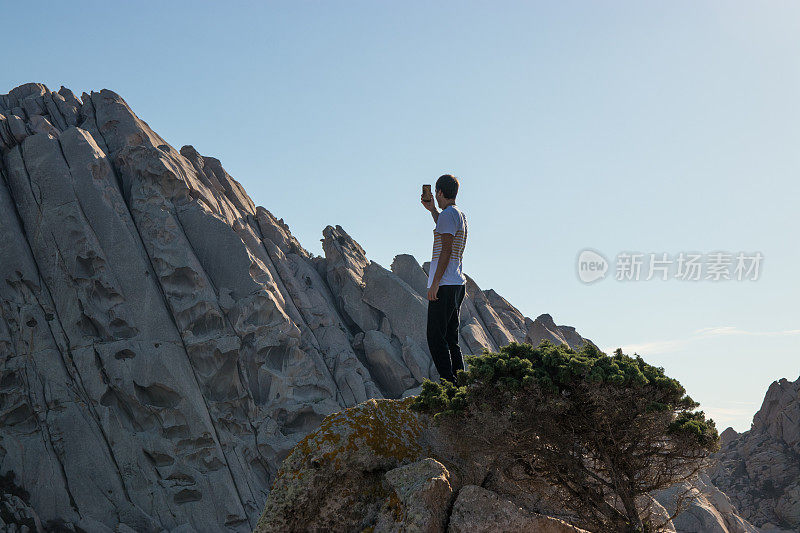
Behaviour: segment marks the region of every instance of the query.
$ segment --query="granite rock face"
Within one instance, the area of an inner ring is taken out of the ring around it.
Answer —
[[[743,517],[766,531],[800,531],[800,379],[793,382],[781,378],[769,387],[761,408],[754,417],[751,429],[741,434],[729,429],[722,433],[722,447],[717,456],[717,464],[711,472],[713,483],[728,495]]]
[[[412,256],[398,256],[388,270],[368,259],[365,252],[340,226],[323,229],[324,258],[313,256],[292,236],[286,223],[255,203],[215,158],[203,156],[190,146],[175,150],[139,118],[119,95],[107,89],[78,97],[66,88],[54,91],[33,82],[0,97],[0,475],[11,475],[27,499],[3,489],[2,500],[20,526],[41,523],[91,531],[251,531],[257,523],[279,465],[293,447],[330,414],[372,398],[401,397],[435,374],[425,340],[425,271]],[[493,291],[483,291],[470,280],[461,324],[464,353],[478,353],[510,342],[550,338],[573,345],[584,340],[570,328],[554,325],[546,314],[532,321]]]

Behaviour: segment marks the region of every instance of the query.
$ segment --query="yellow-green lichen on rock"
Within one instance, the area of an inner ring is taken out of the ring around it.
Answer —
[[[399,466],[424,458],[427,451],[420,437],[428,426],[427,418],[408,409],[412,398],[400,400],[370,399],[351,408],[327,416],[318,429],[308,435],[294,447],[283,463],[272,485],[265,508],[255,530],[257,533],[317,530],[363,530],[372,526],[384,501],[392,493],[383,480],[384,473]]]
[[[477,531],[535,531],[541,533],[586,533],[561,521],[529,511],[500,495],[473,484],[486,478],[486,467],[462,460],[438,431],[429,417],[409,409],[413,397],[401,400],[371,399],[325,418],[321,425],[296,445],[284,461],[274,480],[263,512],[254,533],[326,532],[381,533],[467,531],[474,525]]]

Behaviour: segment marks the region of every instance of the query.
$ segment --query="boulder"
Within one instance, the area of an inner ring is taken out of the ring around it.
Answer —
[[[583,530],[570,525],[563,521],[550,517],[533,513],[521,508],[493,492],[474,485],[467,485],[460,490],[454,504],[449,520],[448,533],[588,533]]]
[[[407,495],[422,488],[404,485],[403,472],[395,474],[393,478],[399,489],[384,484],[384,475],[391,470],[424,458],[423,445],[420,438],[426,423],[407,408],[410,398],[402,401],[386,400],[369,400],[351,408],[327,417],[319,427],[300,442],[282,464],[255,530],[256,533],[317,530],[361,530],[374,525],[384,505],[393,493],[397,499],[396,489]],[[429,465],[423,465],[423,471],[430,472]]]
[[[380,512],[375,525],[374,533],[390,533],[411,531],[423,533],[436,533],[444,531],[453,494],[447,469],[435,459],[426,458],[419,461],[390,470],[384,476],[385,482],[392,491]]]

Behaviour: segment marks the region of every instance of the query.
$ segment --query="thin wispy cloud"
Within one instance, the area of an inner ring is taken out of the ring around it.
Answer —
[[[694,331],[692,336],[680,339],[660,340],[621,345],[623,352],[653,355],[667,353],[681,349],[693,342],[704,339],[731,336],[783,337],[800,335],[800,329],[794,329],[770,331],[755,331],[743,330],[733,326],[716,326],[698,329]],[[614,351],[617,347],[604,348],[607,353]]]
[[[686,342],[685,340],[664,340],[662,341],[656,341],[633,344],[628,344],[621,346],[624,353],[633,354],[631,353],[644,354],[656,354],[667,353],[678,349],[683,346]],[[618,347],[608,347],[603,350],[607,353],[612,352]]]
[[[723,407],[702,405],[702,409],[708,417],[712,418],[716,423],[718,430],[721,431],[729,426],[740,426],[733,428],[741,432],[750,428],[742,425],[742,421],[750,418],[758,409],[760,405],[758,403],[736,402],[729,402],[743,405],[743,407]]]
[[[737,335],[760,336],[783,336],[800,335],[800,329],[783,330],[773,331],[752,331],[742,330],[732,326],[725,326],[721,327],[710,327],[699,329],[694,332],[698,338]]]

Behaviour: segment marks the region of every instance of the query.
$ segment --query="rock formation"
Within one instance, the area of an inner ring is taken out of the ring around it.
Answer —
[[[458,463],[427,418],[410,411],[407,400],[370,400],[326,418],[322,425],[299,443],[283,464],[254,533],[275,533],[307,531],[372,531],[378,533],[409,531],[435,533],[447,531],[578,533],[583,531],[557,519],[526,510],[493,492],[475,485],[482,476],[457,467]]]
[[[704,473],[691,482],[681,483],[655,494],[655,499],[667,510],[667,517],[675,513],[678,501],[681,497],[685,499],[683,506],[684,510],[673,519],[673,525],[678,532],[727,533],[758,533],[758,529],[743,518],[727,496],[711,483],[708,474]]]
[[[368,259],[365,252],[340,226],[323,229],[324,258],[311,255],[291,234],[286,224],[252,200],[216,159],[200,155],[190,146],[175,150],[137,117],[121,97],[108,89],[77,97],[65,87],[55,92],[40,84],[25,84],[0,97],[0,362],[0,475],[11,482],[0,484],[0,520],[5,524],[90,531],[250,531],[257,524],[278,466],[292,448],[328,415],[370,399],[408,395],[424,378],[436,378],[425,343],[425,271],[412,256],[399,255],[388,270]],[[466,353],[479,353],[514,340],[534,342],[546,338],[576,346],[584,341],[572,328],[556,326],[547,314],[532,321],[493,291],[482,291],[471,279],[464,305],[461,342]],[[414,487],[407,487],[405,470],[389,478],[401,502]],[[446,484],[436,480],[428,496],[436,501]],[[417,467],[437,479],[434,464]]]
[[[461,457],[429,418],[407,409],[411,400],[385,400],[368,401],[327,417],[321,425],[298,444],[283,463],[254,533],[275,533],[309,531],[370,531],[377,533],[416,531],[435,533],[488,532],[587,533],[570,523],[581,523],[577,517],[569,515],[546,484],[521,486],[490,467]],[[683,498],[682,510],[664,530],[688,533],[758,533],[757,529],[740,517],[727,497],[704,474],[691,483],[679,484],[652,496],[648,504],[653,517],[662,524],[675,514],[678,499]]]
[[[755,416],[750,430],[738,435],[731,427],[722,434],[722,448],[717,455],[717,465],[711,472],[711,478],[716,486],[726,493],[744,518],[766,531],[800,531],[800,379],[794,382],[782,379],[770,385],[760,410]]]

